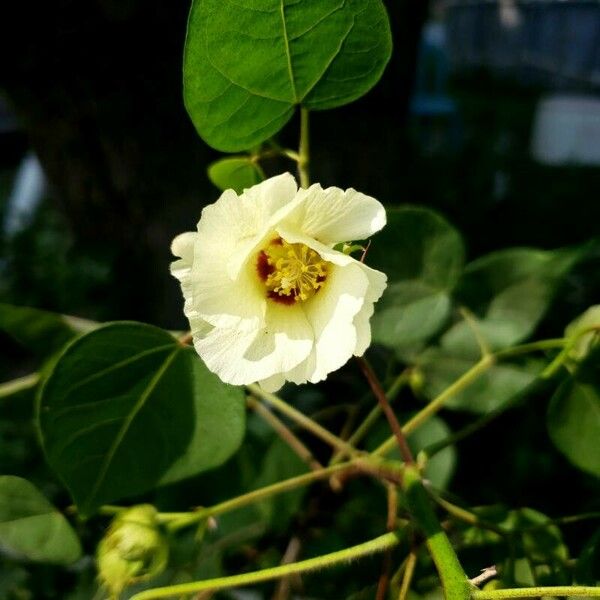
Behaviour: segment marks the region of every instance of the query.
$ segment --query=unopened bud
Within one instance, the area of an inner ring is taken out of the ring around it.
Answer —
[[[409,378],[408,382],[411,389],[415,394],[419,394],[424,386],[425,380],[424,376],[421,370],[417,368],[414,368],[410,370]]]
[[[159,528],[156,509],[150,505],[139,505],[121,512],[113,521],[97,549],[97,562],[99,577],[113,595],[118,595],[126,587],[135,582],[149,579],[163,571],[166,565],[168,556],[168,546]]]

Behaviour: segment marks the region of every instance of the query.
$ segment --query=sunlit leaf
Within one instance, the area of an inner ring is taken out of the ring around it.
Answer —
[[[478,321],[475,325],[478,332],[492,350],[505,348],[527,338],[535,329],[549,307],[556,291],[564,277],[582,255],[582,249],[546,251],[523,248],[512,248],[489,254],[467,265],[457,289],[457,301],[472,311]],[[441,339],[441,345],[450,352],[465,357],[476,357],[480,351],[474,325],[463,319],[454,325]]]
[[[459,233],[439,215],[431,210],[413,207],[388,210],[388,224],[375,238],[367,256],[367,262],[372,266],[386,273],[389,279],[389,285],[377,307],[372,323],[374,341],[399,349],[414,348],[436,334],[448,319],[450,308],[450,293],[460,277],[464,260],[464,247]]]
[[[62,354],[42,386],[38,406],[38,420],[41,438],[48,461],[64,481],[82,513],[90,515],[100,504],[143,492],[156,486],[184,478],[221,464],[235,451],[240,444],[244,428],[244,397],[241,390],[224,384],[204,367],[192,349],[180,345],[170,334],[153,326],[124,322],[106,325],[74,341]]]
[[[231,152],[247,149],[276,134],[292,116],[298,104],[313,110],[329,109],[348,103],[363,95],[378,81],[391,54],[391,36],[388,18],[381,0],[294,0],[246,0],[234,3],[229,0],[194,0],[189,18],[184,61],[184,94],[187,110],[201,137],[216,149]]]
[[[80,543],[75,533],[63,515],[28,481],[19,477],[8,476],[0,476],[0,548],[15,557],[28,559],[33,561],[63,564],[71,564],[81,556]]]

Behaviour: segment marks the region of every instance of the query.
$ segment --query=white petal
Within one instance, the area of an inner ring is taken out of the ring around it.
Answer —
[[[362,356],[371,343],[371,331],[370,320],[374,311],[374,304],[381,296],[387,285],[387,277],[384,273],[370,268],[361,263],[362,271],[367,275],[369,282],[369,286],[366,293],[364,303],[360,311],[354,318],[354,325],[356,329],[357,339],[356,347],[353,353],[357,356]]]
[[[380,202],[351,188],[345,191],[336,187],[331,187],[323,190],[318,183],[305,190],[300,190],[298,194],[303,200],[291,217],[289,222],[308,236],[316,239],[325,244],[333,244],[346,241],[366,239],[381,229],[386,223],[385,209]]]
[[[264,231],[275,214],[282,208],[288,206],[296,195],[297,187],[293,176],[288,173],[271,178],[246,190],[239,196],[232,190],[225,191],[216,202],[204,208],[198,226],[198,232],[201,236],[203,247],[210,253],[211,249],[219,246],[225,256],[230,256],[240,248],[240,244],[246,244],[253,238],[264,235]]]
[[[267,301],[254,264],[248,264],[246,269],[240,270],[235,281],[229,278],[222,258],[212,263],[203,259],[202,252],[197,251],[195,256],[190,278],[191,282],[190,288],[191,306],[187,308],[186,314],[190,319],[194,314],[217,327],[235,327],[241,330],[248,331],[255,330],[264,325],[266,306]]]
[[[180,257],[179,260],[173,261],[170,266],[171,274],[179,280],[184,298],[184,312],[189,319],[188,311],[191,312],[192,294],[192,287],[191,274],[193,266],[194,245],[198,235],[196,232],[186,232],[176,237],[173,241],[171,247],[172,253],[176,256]]]
[[[294,368],[308,356],[313,345],[313,331],[302,309],[296,305],[291,306],[279,305],[273,302],[268,302],[265,327],[252,331],[243,331],[238,328],[215,328],[206,337],[194,339],[195,348],[210,370],[216,373],[225,382],[240,385],[267,379],[276,374],[285,372]]]
[[[310,356],[300,365],[290,372],[285,374],[286,378],[296,383],[302,383],[308,381],[315,383],[325,378],[327,374],[342,367],[353,354],[357,343],[356,329],[353,322],[362,307],[368,284],[368,278],[357,261],[344,267],[333,267],[323,288],[304,305],[307,317],[314,330],[315,344]]]
[[[198,234],[195,232],[185,232],[175,237],[171,245],[171,251],[173,255],[179,257],[191,266],[194,254],[194,245],[197,239]]]
[[[268,378],[258,381],[259,385],[266,391],[272,393],[278,391],[284,384],[286,380],[283,374],[278,373]]]

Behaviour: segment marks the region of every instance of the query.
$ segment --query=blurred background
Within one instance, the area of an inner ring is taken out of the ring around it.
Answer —
[[[100,320],[135,319],[174,329],[185,329],[179,286],[169,275],[170,241],[177,233],[194,228],[202,207],[220,195],[206,175],[206,166],[221,155],[200,140],[185,112],[182,97],[182,56],[189,0],[50,0],[0,9],[4,31],[0,48],[0,302],[27,305]],[[312,178],[326,186],[354,187],[390,205],[408,203],[435,208],[463,232],[470,260],[493,250],[513,246],[553,248],[584,243],[600,234],[600,3],[590,0],[471,0],[418,2],[387,0],[395,45],[393,57],[379,85],[354,105],[311,115]],[[501,420],[489,430],[488,442],[496,444],[495,472],[490,475],[474,441],[461,445],[461,468],[452,486],[474,501],[491,502],[514,495],[515,506],[539,500],[548,514],[561,514],[570,505],[551,495],[559,480],[569,486],[583,509],[598,489],[589,477],[574,471],[550,444],[535,412],[522,410],[519,419]],[[600,298],[598,251],[577,267],[542,326],[540,335],[561,335],[564,324]],[[36,362],[9,338],[1,334],[0,382],[30,371]],[[29,451],[19,447],[0,459],[5,473]],[[298,123],[293,120],[280,137],[281,144],[296,147]],[[18,431],[0,425],[0,441],[18,439]],[[580,548],[585,531],[573,527],[570,541]],[[265,163],[267,175],[279,172],[290,164]],[[482,473],[475,484],[468,474]]]
[[[176,233],[193,227],[203,205],[219,197],[206,175],[206,165],[220,155],[199,139],[183,108],[181,70],[188,1],[146,0],[93,0],[83,3],[64,0],[35,4],[24,14],[6,19],[0,74],[0,299],[100,319],[133,318],[171,327],[182,327],[178,285],[168,276],[169,242]],[[435,1],[427,3],[388,2],[395,43],[394,55],[380,84],[362,100],[338,110],[312,114],[312,176],[325,185],[353,186],[389,204],[412,203],[437,208],[465,234],[471,258],[501,246],[532,245],[551,248],[580,242],[598,233],[600,168],[600,5],[589,0],[549,1]],[[290,123],[281,141],[295,148],[298,123]],[[278,171],[291,165],[266,165],[266,171]],[[9,27],[14,17],[21,27]]]

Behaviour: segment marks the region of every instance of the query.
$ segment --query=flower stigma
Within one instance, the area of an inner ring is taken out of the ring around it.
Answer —
[[[258,274],[265,286],[267,293],[267,297],[277,302],[288,305],[305,301],[314,296],[325,283],[328,273],[328,264],[316,251],[301,243],[289,243],[278,237],[271,241],[267,247],[259,252],[256,265]]]

